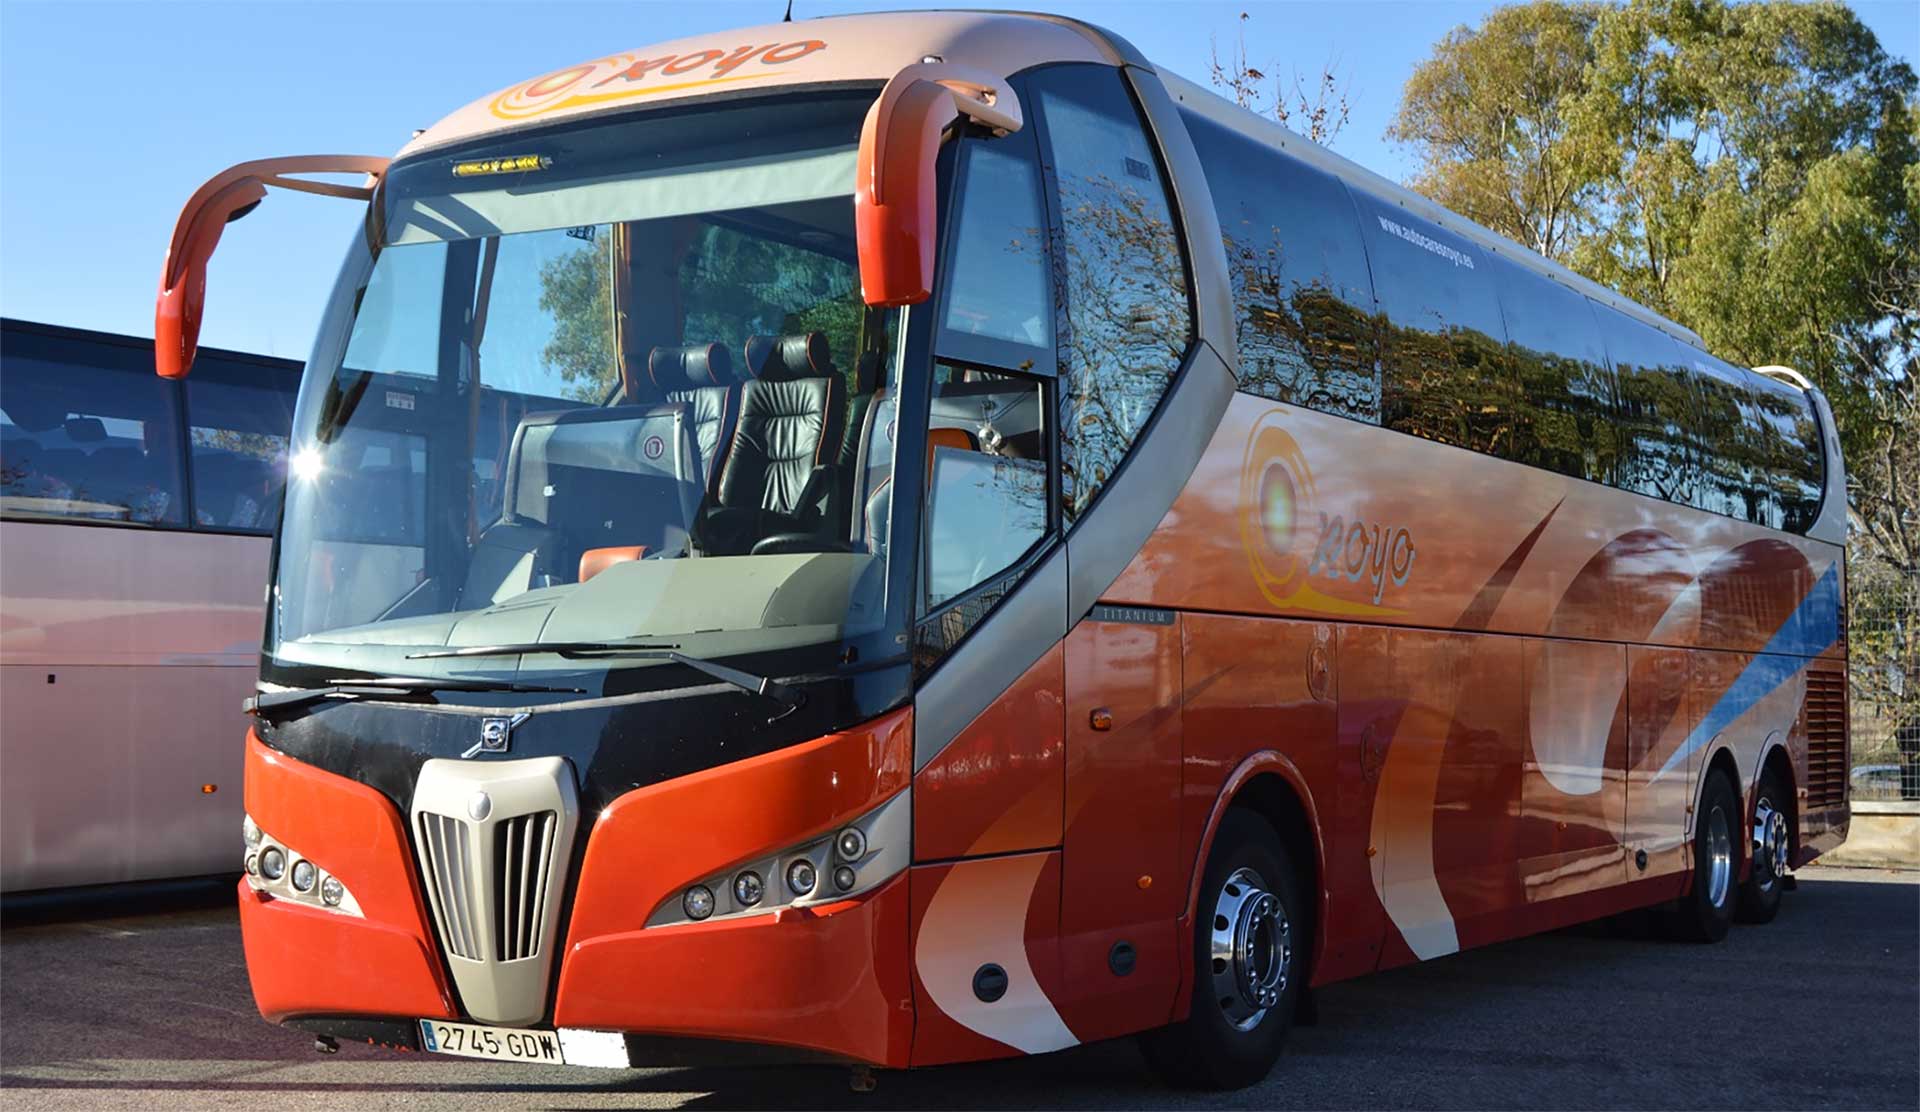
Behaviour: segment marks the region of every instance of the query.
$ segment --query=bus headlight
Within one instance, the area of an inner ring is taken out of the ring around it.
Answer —
[[[868,893],[905,870],[911,858],[911,805],[909,788],[832,832],[754,860],[741,862],[724,872],[700,878],[681,890],[679,898],[666,900],[648,917],[648,928],[774,911],[842,900]]]
[[[248,846],[245,862],[246,882],[251,889],[273,897],[328,911],[363,917],[361,909],[345,884],[311,859],[265,832],[249,815],[243,821],[243,834]]]

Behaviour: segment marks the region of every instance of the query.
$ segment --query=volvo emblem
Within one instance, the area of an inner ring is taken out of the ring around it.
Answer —
[[[492,805],[490,797],[485,791],[476,791],[469,799],[467,806],[468,813],[471,819],[476,822],[484,822],[490,814]]]
[[[512,731],[530,716],[530,712],[522,712],[510,717],[488,717],[481,719],[481,739],[461,755],[463,759],[470,759],[481,753],[504,753],[509,751]]]

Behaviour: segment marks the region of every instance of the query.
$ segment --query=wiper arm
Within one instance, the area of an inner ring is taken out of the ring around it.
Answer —
[[[768,721],[776,721],[799,709],[805,702],[805,693],[787,684],[677,651],[679,645],[614,640],[610,641],[532,642],[439,649],[409,655],[406,659],[422,659],[547,653],[567,657],[618,655],[637,658],[669,660],[684,665],[711,677],[779,703],[784,709]]]
[[[582,694],[585,689],[488,680],[416,677],[378,677],[366,679],[332,679],[324,686],[265,693],[243,700],[243,712],[256,715],[268,711],[302,705],[336,697],[376,698],[403,695],[430,694],[437,691],[493,691]]]

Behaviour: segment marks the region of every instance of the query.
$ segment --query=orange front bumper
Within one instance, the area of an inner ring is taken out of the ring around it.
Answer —
[[[911,775],[910,719],[905,710],[856,729],[627,793],[597,816],[582,816],[590,830],[565,928],[552,1020],[558,1026],[769,1044],[888,1066],[906,1066],[913,1032],[906,874],[858,900],[718,922],[645,928],[649,913],[702,877],[833,830],[906,788]],[[387,798],[364,784],[292,760],[249,738],[246,795],[248,811],[274,838],[311,856],[355,894],[364,919],[263,897],[241,882],[242,931],[255,997],[263,1016],[276,1021],[302,1016],[459,1018],[432,930],[403,817]]]

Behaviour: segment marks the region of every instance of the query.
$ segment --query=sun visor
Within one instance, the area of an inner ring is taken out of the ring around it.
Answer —
[[[519,177],[512,188],[484,189],[398,199],[389,214],[389,244],[409,244],[716,212],[716,198],[725,198],[729,208],[749,208],[852,196],[858,148],[850,146],[841,149],[706,164],[652,173],[570,181],[542,191]]]

